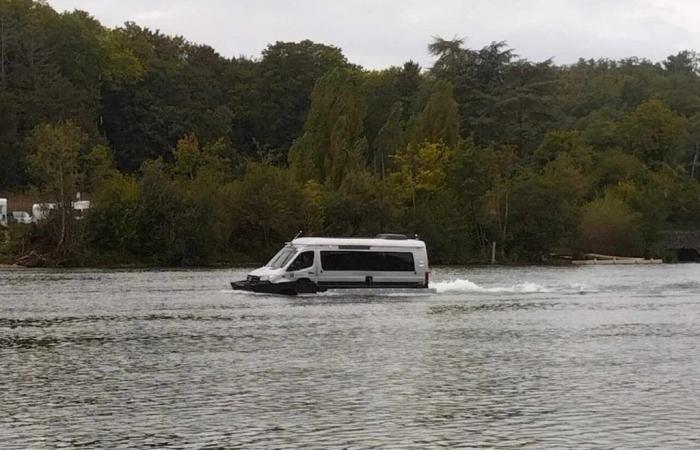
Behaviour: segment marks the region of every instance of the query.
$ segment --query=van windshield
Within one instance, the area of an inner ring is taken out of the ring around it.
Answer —
[[[296,253],[296,249],[292,247],[284,247],[267,263],[265,267],[273,268],[276,269],[284,267],[292,258]]]

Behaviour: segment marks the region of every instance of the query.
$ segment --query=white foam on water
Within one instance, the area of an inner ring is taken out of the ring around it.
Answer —
[[[524,282],[508,286],[483,286],[466,279],[454,279],[443,281],[434,281],[430,282],[430,288],[436,290],[432,292],[422,292],[418,290],[414,292],[407,291],[397,292],[364,292],[360,290],[353,292],[338,291],[332,290],[315,294],[300,294],[300,297],[330,297],[365,296],[388,297],[427,296],[438,294],[474,293],[493,294],[523,294],[546,293],[579,294],[595,293],[600,291],[583,284],[571,284],[556,286],[546,286],[533,282]],[[233,293],[250,296],[267,296],[272,294],[255,293],[244,291],[222,290],[221,292]]]
[[[438,293],[527,293],[543,293],[552,292],[552,290],[539,284],[531,282],[525,282],[510,286],[503,286],[485,287],[477,284],[466,279],[456,279],[451,281],[432,282],[431,287],[436,289]]]

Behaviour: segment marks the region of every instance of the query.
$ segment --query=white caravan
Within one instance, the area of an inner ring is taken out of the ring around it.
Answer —
[[[429,290],[429,268],[425,243],[417,239],[410,239],[403,235],[389,234],[382,234],[373,239],[353,238],[331,238],[311,237],[297,238],[288,243],[264,266],[249,273],[246,280],[231,283],[233,289],[267,293],[274,293],[290,295],[321,292],[331,289],[389,289],[394,290]]]
[[[0,225],[2,225],[7,226],[8,222],[8,211],[7,209],[8,203],[7,199],[3,198],[0,198]]]
[[[47,219],[51,210],[59,209],[57,203],[42,203],[40,204],[34,204],[32,208],[32,217],[34,222],[38,222]],[[71,202],[71,206],[75,212],[75,217],[81,220],[84,216],[86,211],[91,208],[91,202],[87,200]]]

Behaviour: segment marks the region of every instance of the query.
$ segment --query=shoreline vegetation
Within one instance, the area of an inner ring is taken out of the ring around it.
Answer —
[[[427,45],[435,64],[424,69],[412,61],[382,70],[367,70],[347,60],[340,48],[310,41],[272,43],[256,58],[222,56],[210,47],[129,23],[108,29],[84,11],[58,13],[43,1],[11,0],[0,2],[0,197],[15,198],[32,198],[57,205],[42,222],[0,228],[0,263],[19,262],[35,266],[108,267],[120,266],[163,267],[231,265],[238,261],[264,261],[301,229],[305,235],[372,236],[382,231],[418,235],[427,242],[433,264],[481,264],[490,262],[493,242],[497,243],[496,261],[503,264],[541,263],[555,255],[573,257],[587,253],[670,259],[661,241],[662,231],[700,229],[700,60],[694,51],[682,51],[657,63],[642,58],[583,60],[571,65],[522,59],[503,41],[472,50],[464,40],[435,38]],[[79,191],[92,205],[83,218],[75,216],[71,207]]]
[[[78,266],[74,265],[65,265],[25,266],[14,263],[10,264],[0,263],[0,271],[9,269],[14,270],[23,270],[44,269],[51,270],[55,269],[69,271],[73,270],[136,271],[156,271],[221,270],[249,269],[261,267],[265,261],[245,263],[209,263],[189,266],[185,265],[161,266],[134,263],[128,264]],[[538,267],[566,267],[574,269],[588,266],[566,263],[538,262],[510,262],[502,263],[498,262],[494,264],[483,263],[443,264],[430,265],[434,268],[484,268],[488,267],[511,268]],[[644,266],[649,264],[617,264],[628,266]],[[676,261],[668,260],[663,264],[681,264]]]

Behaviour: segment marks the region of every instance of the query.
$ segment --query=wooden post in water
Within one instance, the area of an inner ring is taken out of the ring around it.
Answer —
[[[496,264],[496,245],[497,245],[496,241],[493,241],[492,244],[491,261],[491,265]]]

